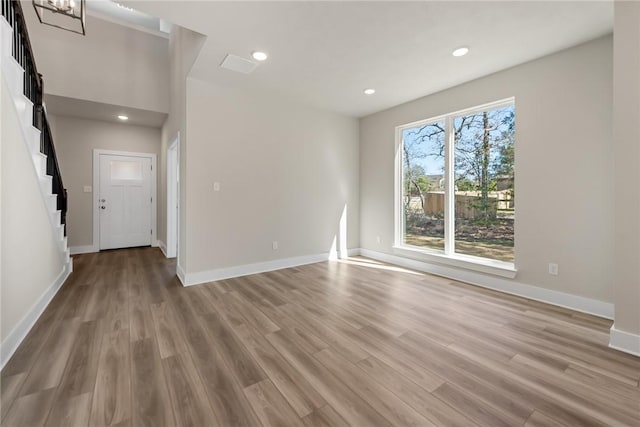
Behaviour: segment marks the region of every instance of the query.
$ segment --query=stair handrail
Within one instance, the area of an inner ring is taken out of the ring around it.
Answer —
[[[43,103],[44,91],[44,84],[42,75],[38,72],[32,47],[28,33],[24,12],[20,0],[0,0],[0,7],[2,15],[13,29],[12,50],[13,57],[24,70],[24,95],[33,103],[33,126],[41,131],[40,151],[47,156],[47,162],[46,173],[52,176],[52,191],[57,197],[57,209],[61,211],[61,223],[66,236],[67,191],[64,186],[56,154],[51,131]]]
[[[1,0],[2,4],[2,14],[13,29],[12,53],[17,62],[22,66],[25,71],[25,80],[29,80],[29,84],[25,84],[25,92],[30,91],[24,94],[32,101],[34,105],[42,105],[43,88],[42,81],[42,76],[38,73],[32,47],[28,33],[25,17],[20,1],[16,0]]]
[[[67,193],[63,183],[58,162],[50,126],[47,118],[46,111],[43,110],[42,116],[41,152],[47,155],[47,174],[52,175],[52,187],[53,193],[57,195],[57,210],[61,211],[61,223],[65,228],[65,236],[66,234]]]

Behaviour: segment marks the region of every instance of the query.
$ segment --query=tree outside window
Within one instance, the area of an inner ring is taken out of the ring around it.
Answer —
[[[420,124],[401,128],[402,168],[402,209],[404,222],[402,244],[412,246],[509,262],[514,262],[515,178],[514,160],[515,146],[515,106],[511,101],[459,114],[451,114],[437,120],[426,121]],[[445,239],[445,227],[454,227],[453,238]],[[448,225],[445,220],[449,211],[453,212],[453,224]],[[452,167],[447,169],[447,152],[453,156]],[[453,189],[446,188],[446,182],[453,182]],[[454,192],[453,198],[446,197],[449,190]]]

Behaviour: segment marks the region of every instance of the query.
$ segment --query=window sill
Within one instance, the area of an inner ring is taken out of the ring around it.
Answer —
[[[506,262],[459,254],[452,255],[448,255],[438,252],[406,246],[392,246],[395,253],[415,260],[434,263],[451,266],[493,275],[508,278],[516,278],[517,271],[514,264]]]

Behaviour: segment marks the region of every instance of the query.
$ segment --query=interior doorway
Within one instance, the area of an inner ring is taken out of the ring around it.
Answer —
[[[166,254],[167,258],[173,258],[178,256],[179,250],[179,202],[180,198],[179,189],[179,149],[180,139],[179,132],[169,145],[167,152],[167,231]]]

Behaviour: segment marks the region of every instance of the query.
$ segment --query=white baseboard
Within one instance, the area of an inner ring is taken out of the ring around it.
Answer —
[[[614,304],[565,293],[535,286],[525,284],[495,276],[491,276],[467,270],[433,264],[361,248],[360,255],[377,260],[449,278],[463,282],[534,300],[613,320],[614,312]]]
[[[490,276],[471,271],[433,264],[360,248],[348,249],[348,256],[355,256],[360,255],[377,260],[421,271],[514,295],[563,307],[609,319],[613,319],[614,311],[614,304],[516,282],[499,277]],[[325,253],[270,261],[192,273],[187,273],[178,265],[177,274],[184,286],[188,286],[203,283],[265,272],[335,259],[335,254]]]
[[[2,369],[22,342],[63,284],[73,270],[73,261],[69,260],[64,266],[61,272],[54,280],[47,289],[5,339],[0,346],[0,369]]]
[[[610,329],[610,340],[609,347],[617,350],[631,354],[636,356],[640,356],[640,335],[630,333],[616,329],[614,324]]]
[[[188,286],[188,284],[186,282],[186,275],[183,268],[182,268],[180,264],[177,264],[176,269],[176,273],[179,279],[183,286]]]
[[[359,248],[351,248],[353,249],[348,249],[348,255],[349,257],[358,256],[361,254],[361,249]]]
[[[223,268],[191,273],[185,273],[178,265],[178,276],[185,287],[192,285],[238,277],[293,267],[314,263],[326,261],[337,258],[336,254],[323,253],[321,254],[309,255],[282,259],[243,265]],[[355,254],[360,251],[356,250]]]
[[[165,257],[166,258],[168,258],[166,244],[162,241],[158,239],[157,242],[157,246],[158,246]]]
[[[84,245],[82,246],[73,246],[69,247],[71,256],[72,255],[76,255],[80,254],[93,253],[99,252],[98,248],[92,245]]]

